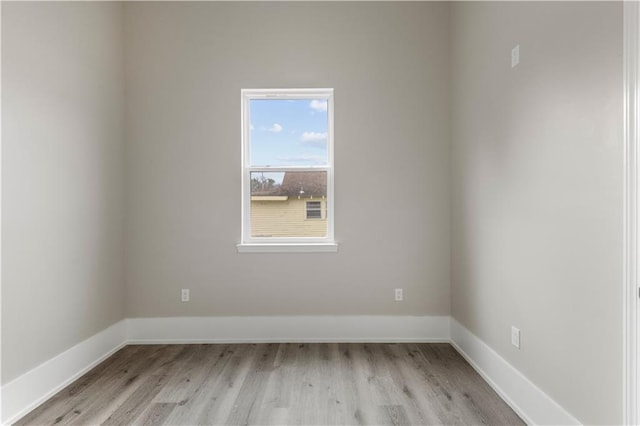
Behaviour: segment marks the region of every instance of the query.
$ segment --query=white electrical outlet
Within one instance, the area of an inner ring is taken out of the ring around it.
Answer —
[[[395,291],[395,301],[402,301],[403,299],[403,289],[401,288],[396,288]]]
[[[181,301],[184,302],[189,302],[190,300],[190,290],[188,289],[182,289],[181,292]]]
[[[519,349],[520,349],[520,330],[512,325],[511,332],[511,341],[512,345]]]
[[[519,53],[520,47],[521,46],[517,45],[512,49],[511,56],[511,64],[512,68],[518,65],[520,61],[520,51]]]

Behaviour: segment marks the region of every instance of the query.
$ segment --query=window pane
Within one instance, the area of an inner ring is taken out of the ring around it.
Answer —
[[[327,101],[323,99],[251,99],[250,104],[250,146],[251,156],[250,161],[252,166],[299,166],[328,165],[328,151],[327,146],[328,122]]]
[[[326,208],[327,186],[327,171],[308,172],[289,171],[285,172],[250,172],[251,188],[251,237],[326,237],[327,233],[326,215],[322,218],[322,210]]]

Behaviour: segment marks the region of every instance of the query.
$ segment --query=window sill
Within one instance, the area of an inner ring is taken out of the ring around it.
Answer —
[[[338,252],[338,243],[267,243],[245,243],[243,244],[237,244],[237,249],[238,253],[319,253]]]

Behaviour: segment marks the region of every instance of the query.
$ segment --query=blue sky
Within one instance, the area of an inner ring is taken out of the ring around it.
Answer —
[[[317,99],[291,100],[272,99],[262,100],[252,99],[250,103],[251,141],[251,165],[256,166],[297,166],[326,165],[328,161],[327,150],[327,130],[328,126],[327,105],[326,101]]]

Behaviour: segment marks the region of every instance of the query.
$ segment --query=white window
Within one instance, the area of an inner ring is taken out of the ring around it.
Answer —
[[[306,218],[309,219],[322,219],[322,202],[320,201],[307,201],[306,204]]]
[[[238,247],[238,251],[336,251],[337,247],[334,241],[333,194],[333,89],[246,89],[241,92],[242,102],[242,240]]]

